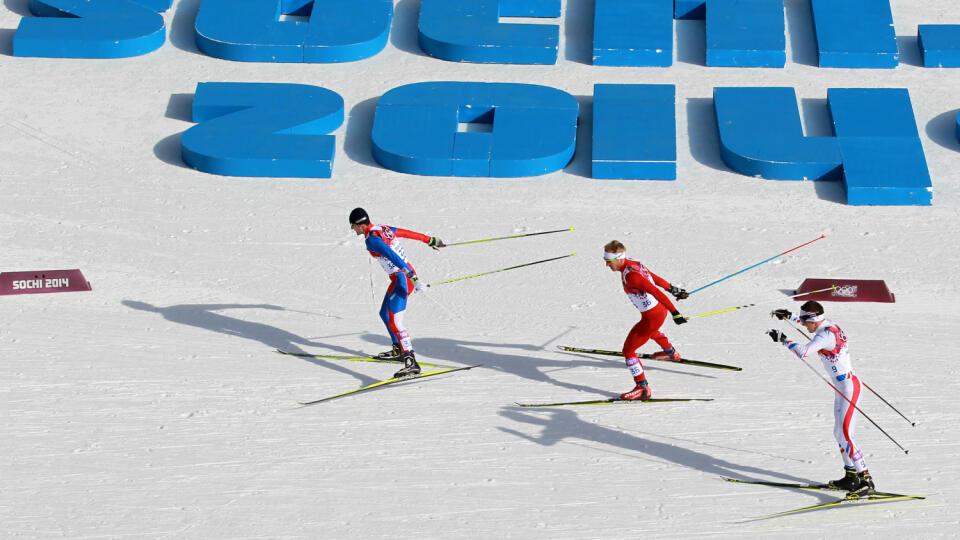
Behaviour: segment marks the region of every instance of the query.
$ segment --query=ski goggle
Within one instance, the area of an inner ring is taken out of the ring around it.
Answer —
[[[606,262],[612,262],[618,260],[625,259],[625,252],[613,253],[605,251],[603,255],[603,260]]]
[[[802,322],[818,322],[824,320],[824,315],[810,312],[801,311],[797,318]]]

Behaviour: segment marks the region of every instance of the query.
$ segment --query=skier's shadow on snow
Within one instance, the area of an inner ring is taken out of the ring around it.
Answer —
[[[418,360],[430,362],[434,359],[470,365],[480,364],[485,369],[491,369],[518,376],[523,378],[572,390],[594,394],[613,395],[610,388],[597,388],[592,386],[557,380],[550,376],[548,372],[586,367],[602,367],[609,366],[615,369],[619,368],[624,374],[624,384],[628,386],[633,383],[622,361],[612,361],[608,359],[587,357],[580,355],[562,354],[563,358],[552,359],[543,357],[544,350],[542,346],[519,343],[494,343],[423,337],[414,339],[414,345],[418,353]],[[360,338],[384,347],[389,347],[390,343],[386,337],[374,334],[364,334]],[[530,351],[530,354],[513,354],[480,350],[487,348]],[[653,366],[653,370],[680,373],[692,376],[714,378],[713,376],[661,368]]]
[[[620,430],[581,420],[575,412],[567,410],[547,410],[536,413],[531,413],[511,407],[501,412],[502,416],[513,421],[543,427],[540,435],[529,435],[516,430],[503,427],[498,428],[503,432],[546,446],[552,446],[568,440],[579,440],[604,444],[631,452],[644,454],[672,463],[711,474],[743,479],[745,475],[750,476],[774,477],[789,482],[808,483],[810,480],[758,467],[738,464],[673,444],[658,442],[633,435]]]
[[[305,352],[300,346],[319,347],[341,353],[353,355],[355,351],[311,340],[285,330],[262,323],[244,320],[224,315],[216,312],[231,309],[251,309],[284,310],[283,307],[267,304],[184,304],[161,307],[140,301],[123,300],[121,304],[130,308],[159,314],[168,321],[260,342],[271,348],[292,352]],[[378,379],[350,370],[337,362],[311,358],[302,358],[312,363],[341,373],[348,374],[358,379],[362,385],[371,384]]]

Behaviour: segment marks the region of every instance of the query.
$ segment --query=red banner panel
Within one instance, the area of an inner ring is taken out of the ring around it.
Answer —
[[[81,291],[91,291],[92,287],[79,269],[71,269],[67,270],[52,270],[36,271],[4,272],[0,273],[0,295],[36,294],[47,293]]]
[[[883,280],[824,279],[807,278],[796,291],[797,294],[836,286],[835,290],[817,293],[799,297],[795,299],[802,302],[807,300],[824,301],[851,302],[873,302],[894,303],[895,299]]]

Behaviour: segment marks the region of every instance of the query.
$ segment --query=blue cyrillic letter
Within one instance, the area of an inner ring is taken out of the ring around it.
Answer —
[[[751,88],[714,88],[714,99],[723,161],[740,174],[778,180],[834,179],[839,177],[839,168],[842,162],[837,141],[832,137],[804,137],[794,89],[787,87]]]
[[[195,28],[197,46],[204,53],[213,57],[235,61],[329,63],[354,61],[374,56],[386,46],[393,11],[393,0],[203,0],[198,13]],[[309,20],[280,20],[283,15],[308,16]]]
[[[812,7],[819,57],[819,67],[864,68],[895,68],[899,61],[899,53],[889,0],[812,0]]]
[[[170,7],[172,0],[29,0],[30,11],[38,17],[26,17],[21,20],[13,39],[13,52],[14,56],[73,58],[116,58],[137,56],[149,53],[161,47],[165,40],[165,23],[158,11],[164,11]]]
[[[918,42],[923,58],[924,67],[942,67],[953,68],[960,67],[960,25],[918,25]]]
[[[559,25],[500,23],[500,17],[534,17],[557,18],[561,13],[560,0],[422,0],[419,23],[419,43],[422,50],[432,56],[446,60],[465,62],[515,64],[556,64],[559,39]]]
[[[706,12],[706,57],[708,66],[733,67],[784,67],[786,59],[785,46],[784,6],[781,0],[708,0]]]
[[[653,66],[666,67],[672,65],[673,49],[673,0],[595,0],[593,59],[594,65],[617,66]]]
[[[828,100],[843,162],[844,179],[847,195],[847,203],[853,205],[930,205],[932,196],[932,184],[918,132],[909,95],[907,89],[829,89]]]
[[[828,100],[835,137],[803,137],[794,90],[790,88],[715,88],[714,95],[723,159],[733,169],[742,174],[774,179],[832,179],[842,172],[848,205],[929,205],[931,200],[932,186],[909,97],[906,89],[829,89]]]
[[[671,85],[598,84],[594,86],[592,178],[676,180],[676,138],[675,87]]]

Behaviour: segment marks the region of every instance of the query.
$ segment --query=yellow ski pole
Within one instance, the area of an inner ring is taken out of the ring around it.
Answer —
[[[751,307],[762,304],[766,304],[779,302],[782,300],[777,300],[775,301],[761,302],[740,306],[733,307],[725,309],[698,315],[690,318],[693,319],[703,317]],[[793,298],[805,295],[822,292],[830,291],[836,289],[836,285],[826,288],[788,296],[788,298]]]
[[[500,269],[476,274],[452,279],[429,284],[426,286],[430,287],[442,284],[450,283],[477,277],[514,269],[552,261],[574,256],[576,254],[569,254],[561,256],[523,264]]]
[[[567,229],[563,229],[531,233],[500,237],[475,240],[452,243],[445,244],[446,247],[494,241],[506,239],[518,238],[539,235],[562,232],[573,231],[575,228],[569,228]]]

